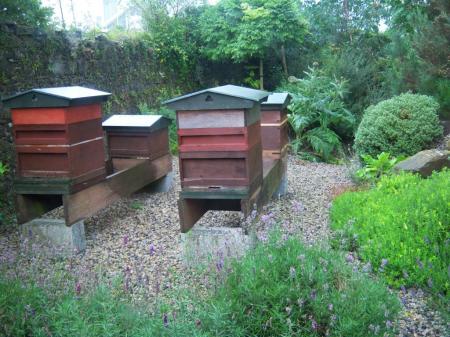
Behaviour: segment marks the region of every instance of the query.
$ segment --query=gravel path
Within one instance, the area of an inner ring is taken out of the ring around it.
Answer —
[[[54,288],[74,287],[83,290],[98,282],[110,282],[117,277],[125,277],[124,289],[137,301],[145,300],[151,302],[175,289],[189,288],[193,282],[197,283],[202,276],[184,267],[180,242],[178,213],[176,200],[179,191],[178,162],[174,158],[174,184],[168,193],[152,194],[142,193],[126,198],[103,210],[85,221],[87,244],[87,251],[70,258],[55,258],[39,253],[39,246],[20,250],[18,236],[15,232],[0,235],[0,264],[10,264],[9,270],[19,276],[34,275],[42,285],[47,285],[60,275],[60,281]],[[308,244],[326,244],[330,233],[328,225],[328,211],[332,198],[353,186],[345,166],[306,162],[290,156],[288,167],[288,193],[284,198],[272,201],[262,212],[261,219],[255,226],[257,235],[261,238],[265,237],[269,229],[277,223],[286,235],[298,235]],[[443,336],[444,324],[437,313],[428,310],[423,297],[417,296],[406,302],[406,310],[400,322],[402,329],[401,337],[412,336]],[[202,226],[246,226],[239,212],[208,212],[197,225]]]

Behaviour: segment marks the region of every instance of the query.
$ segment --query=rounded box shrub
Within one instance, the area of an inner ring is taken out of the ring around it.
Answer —
[[[406,93],[381,102],[376,105],[367,108],[355,136],[355,150],[360,155],[368,154],[375,156],[382,152],[388,152],[394,156],[406,155],[410,156],[424,149],[429,145],[437,138],[442,135],[443,129],[439,122],[438,113],[439,105],[432,97],[416,94]]]

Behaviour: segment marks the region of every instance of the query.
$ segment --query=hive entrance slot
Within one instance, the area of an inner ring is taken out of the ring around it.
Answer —
[[[207,188],[212,189],[219,189],[222,187],[220,186],[210,186]]]

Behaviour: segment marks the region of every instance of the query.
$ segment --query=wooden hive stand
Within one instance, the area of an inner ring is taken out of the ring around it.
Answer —
[[[231,85],[227,85],[196,92],[169,100],[164,103],[176,112],[178,133],[180,177],[182,190],[179,196],[179,209],[181,232],[188,232],[207,210],[225,210],[242,211],[246,217],[254,207],[266,203],[278,187],[286,170],[286,159],[280,153],[278,158],[263,158],[263,149],[261,131],[261,117],[260,106],[269,96],[269,92]],[[281,130],[277,135],[285,137]]]
[[[2,100],[11,109],[17,164],[15,182],[17,221],[30,232],[39,232],[53,243],[65,245],[78,251],[84,249],[84,229],[83,220],[110,204],[166,176],[171,170],[171,159],[168,147],[167,128],[171,121],[161,116],[131,116],[120,117],[114,116],[106,122],[104,128],[112,146],[106,152],[102,126],[101,104],[111,94],[100,91],[76,86],[70,87],[35,89]],[[35,219],[60,205],[64,205],[64,220],[51,220]]]

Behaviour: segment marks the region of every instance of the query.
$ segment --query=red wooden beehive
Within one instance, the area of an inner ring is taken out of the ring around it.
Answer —
[[[248,194],[257,188],[262,183],[262,157],[260,115],[260,103],[268,96],[268,92],[230,85],[226,85],[197,92],[176,98],[165,102],[169,107],[177,111],[177,119],[181,184],[183,189],[242,189]]]
[[[169,153],[169,144],[168,127],[171,123],[171,119],[158,115],[114,115],[102,123],[107,136],[109,153],[111,158],[143,158],[153,160]]]
[[[27,181],[35,185],[58,181],[66,192],[70,190],[84,188],[106,176],[103,134],[101,123],[101,103],[105,101],[110,94],[105,92],[77,86],[29,90],[4,100],[5,105],[11,109],[14,136],[17,160],[17,166],[16,177],[23,183]]]
[[[278,159],[284,156],[287,150],[289,141],[288,136],[288,129],[287,108],[290,98],[289,94],[285,93],[274,93],[269,96],[267,100],[261,104],[261,127],[262,145],[264,157],[270,157]]]

